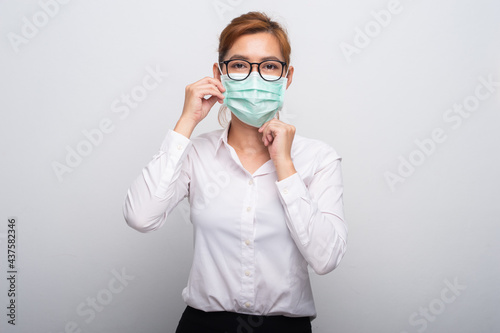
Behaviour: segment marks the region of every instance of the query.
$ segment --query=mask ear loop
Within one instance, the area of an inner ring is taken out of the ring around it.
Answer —
[[[289,71],[289,67],[291,66],[287,65],[287,70],[284,76],[283,76],[286,80],[287,78],[288,73]]]
[[[230,117],[228,122],[227,119],[224,115],[221,118],[221,113],[224,113],[228,111],[229,110],[225,104],[224,103],[220,105],[219,112],[218,120],[220,125],[223,127],[228,126],[230,126],[231,122],[231,118]],[[220,72],[221,77],[224,75],[219,62],[216,64],[219,66],[217,66]],[[231,113],[232,112],[229,112],[229,116]],[[226,123],[226,125],[222,124],[225,123]]]
[[[274,117],[274,118],[279,120],[280,119],[280,115],[283,109],[282,109],[278,111],[277,111]],[[288,80],[287,76],[289,71],[289,67],[291,67],[287,65],[287,70],[284,76],[281,77],[285,79]]]

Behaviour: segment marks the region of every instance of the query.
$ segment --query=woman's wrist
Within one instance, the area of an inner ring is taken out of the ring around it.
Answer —
[[[278,159],[274,160],[275,167],[277,172],[278,181],[280,181],[291,176],[292,175],[296,173],[296,170],[292,161],[291,158],[281,158],[283,159]]]
[[[181,117],[176,124],[174,128],[174,131],[183,135],[189,139],[193,131],[197,124],[194,121]]]

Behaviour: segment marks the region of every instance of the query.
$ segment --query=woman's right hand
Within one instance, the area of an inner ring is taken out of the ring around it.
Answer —
[[[174,130],[184,135],[189,138],[192,132],[198,123],[205,118],[210,110],[217,101],[222,104],[224,97],[222,93],[226,90],[218,79],[206,77],[196,82],[188,85],[187,84],[185,91],[185,98],[183,110],[180,118]],[[211,96],[207,99],[203,98],[206,96]]]

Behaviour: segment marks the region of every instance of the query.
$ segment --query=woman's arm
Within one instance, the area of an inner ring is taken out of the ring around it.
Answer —
[[[276,183],[287,218],[286,222],[292,237],[303,256],[316,273],[325,274],[332,271],[340,262],[346,251],[347,227],[344,221],[343,204],[343,187],[340,163],[341,159],[331,147],[325,146],[324,150],[316,152],[316,156],[321,157],[312,180],[307,187],[296,171],[291,156],[291,149],[295,133],[295,127],[275,119],[266,122],[259,130],[265,146],[267,146],[271,157],[276,167],[278,179]]]
[[[170,129],[163,142],[159,151],[142,171],[140,175],[136,178],[128,190],[126,198],[123,206],[123,213],[126,221],[129,226],[141,232],[149,232],[157,229],[162,226],[166,220],[168,215],[183,198],[187,196],[189,192],[190,172],[190,162],[187,154],[191,146],[191,141],[184,136]]]
[[[129,188],[123,208],[123,214],[129,226],[141,232],[147,232],[155,230],[162,226],[168,215],[181,200],[188,195],[191,171],[190,162],[188,152],[192,144],[189,139],[196,125],[204,119],[214,104],[218,101],[222,104],[224,97],[221,92],[225,90],[220,81],[214,78],[206,77],[197,82],[187,85],[185,91],[185,99],[182,113],[173,131],[169,131],[162,144],[159,153],[154,156],[152,161],[145,167]],[[207,100],[204,96],[210,96]]]
[[[285,179],[276,182],[280,198],[287,216],[286,222],[293,238],[302,255],[317,274],[327,274],[337,267],[346,252],[347,227],[344,221],[343,204],[343,189],[341,167],[341,159],[331,148],[321,162],[310,183],[307,187],[297,172]]]

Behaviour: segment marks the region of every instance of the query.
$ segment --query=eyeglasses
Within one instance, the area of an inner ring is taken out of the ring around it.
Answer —
[[[220,64],[226,64],[226,71],[229,78],[236,81],[241,81],[246,79],[250,75],[252,71],[253,65],[258,65],[258,73],[264,80],[269,81],[277,81],[282,77],[284,69],[287,67],[286,62],[275,60],[269,60],[263,61],[259,63],[252,63],[248,61],[240,59],[233,59],[220,62]]]

